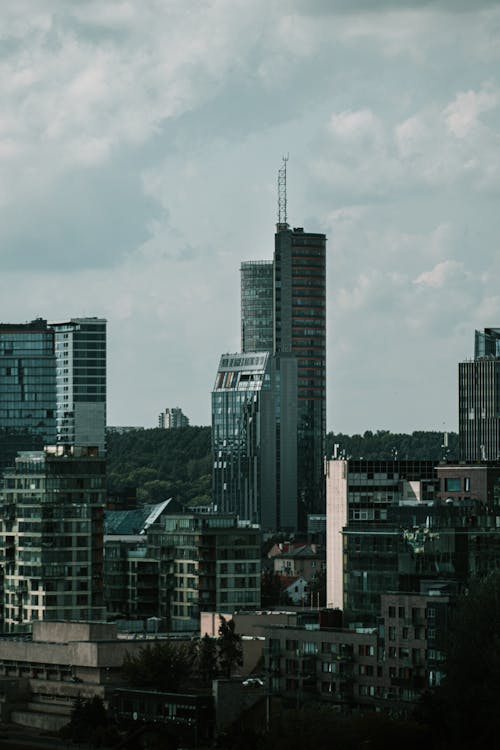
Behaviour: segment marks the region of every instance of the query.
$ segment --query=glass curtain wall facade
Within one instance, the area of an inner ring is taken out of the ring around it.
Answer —
[[[13,463],[18,450],[42,449],[45,444],[54,444],[56,437],[56,405],[55,354],[54,333],[43,318],[24,324],[0,324],[0,468]]]
[[[213,499],[218,511],[236,513],[241,518],[260,525],[266,530],[280,529],[293,531],[297,529],[297,508],[296,497],[297,475],[297,363],[293,356],[276,356],[263,352],[222,355],[212,395],[212,434],[214,463],[213,472]]]
[[[301,228],[292,229],[285,225],[279,225],[275,238],[274,271],[274,347],[276,352],[292,352],[298,360],[298,492],[300,523],[305,528],[307,513],[324,513],[325,501],[324,461],[326,428],[326,237],[322,234],[305,233]]]
[[[459,363],[459,447],[461,460],[469,462],[500,459],[500,328],[487,328],[482,331],[475,331],[475,360]]]
[[[106,403],[106,321],[98,318],[73,318],[69,322],[52,324],[55,334],[57,401],[57,439],[59,443],[86,446],[97,446],[101,452],[105,449]]]
[[[241,340],[242,352],[273,351],[273,296],[274,292],[273,265],[272,261],[249,261],[241,264]]]
[[[212,435],[214,460],[213,479],[213,495],[214,503],[220,512],[236,513],[241,517],[256,523],[260,521],[261,501],[259,488],[263,479],[267,482],[273,478],[266,476],[273,463],[274,447],[271,442],[266,444],[266,430],[261,431],[256,425],[272,418],[270,356],[267,352],[247,354],[222,355],[212,395]]]

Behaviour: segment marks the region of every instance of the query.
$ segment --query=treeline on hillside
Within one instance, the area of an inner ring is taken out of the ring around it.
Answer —
[[[146,502],[157,502],[173,497],[180,502],[191,505],[201,505],[211,502],[211,428],[190,426],[171,430],[158,429],[132,430],[122,434],[113,432],[108,433],[107,445],[108,485],[110,493],[123,490],[128,487],[137,487],[138,500]]]
[[[451,460],[456,460],[458,456],[458,435],[454,433],[448,433],[448,447],[444,448],[444,433],[435,431],[415,431],[410,434],[393,433],[387,430],[377,430],[376,432],[365,431],[363,435],[355,434],[351,436],[340,433],[328,433],[326,443],[327,457],[332,457],[334,453],[334,446],[339,445],[337,454],[356,459],[377,459],[386,460],[396,458],[400,460],[410,459],[431,460],[440,460],[446,457]]]

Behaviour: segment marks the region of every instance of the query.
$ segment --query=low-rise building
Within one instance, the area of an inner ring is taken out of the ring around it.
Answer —
[[[17,696],[15,709],[7,718],[14,723],[46,729],[58,729],[69,721],[72,706],[77,697],[90,700],[95,694],[107,702],[111,689],[122,685],[122,666],[126,654],[135,652],[144,646],[144,641],[118,639],[116,625],[99,622],[52,622],[34,621],[32,635],[13,635],[0,638],[0,692],[6,679],[10,684],[14,679],[23,689],[23,700]]]

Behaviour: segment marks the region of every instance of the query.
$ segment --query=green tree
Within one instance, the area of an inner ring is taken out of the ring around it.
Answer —
[[[199,427],[191,426],[172,430],[153,429],[147,430],[135,430],[122,434],[110,432],[107,437],[108,444],[107,457],[109,490],[114,493],[132,487],[137,488],[137,497],[144,502],[157,502],[172,496],[182,504],[206,504],[211,501],[211,427]]]
[[[261,605],[264,609],[281,603],[281,582],[278,574],[268,570],[265,570],[261,576]]]
[[[99,696],[95,695],[91,698],[84,700],[78,695],[72,707],[70,722],[61,729],[60,734],[64,739],[70,739],[74,742],[85,742],[96,748],[106,745],[115,744],[118,738],[117,732],[110,724],[108,716],[102,700]]]
[[[453,748],[490,748],[498,745],[498,716],[500,712],[500,571],[496,570],[480,580],[472,582],[466,595],[461,596],[451,614],[445,668],[446,676],[441,687],[431,697],[431,712],[440,729],[443,739]]]
[[[220,622],[218,630],[218,639],[217,643],[220,667],[222,672],[226,677],[230,677],[235,667],[243,665],[243,653],[242,649],[241,636],[235,632],[235,625],[234,620],[227,620],[221,615],[219,615]]]
[[[218,662],[217,658],[218,654],[217,644],[217,640],[207,634],[206,634],[198,641],[197,660],[197,667],[201,680],[206,683],[211,681],[217,674],[218,668]]]
[[[379,714],[373,713],[342,718],[331,706],[311,703],[297,710],[285,711],[269,733],[260,739],[257,746],[263,750],[302,750],[309,747],[318,750],[360,750],[365,748],[369,750],[420,750],[432,747],[430,734],[427,728],[420,726],[415,722],[398,720]],[[237,744],[232,745],[236,750]]]
[[[156,641],[140,649],[139,653],[135,654],[126,653],[123,665],[123,673],[126,681],[134,687],[152,688],[160,691],[175,692],[186,682],[192,671],[193,665],[193,655],[191,647],[181,644],[173,644],[168,641]]]

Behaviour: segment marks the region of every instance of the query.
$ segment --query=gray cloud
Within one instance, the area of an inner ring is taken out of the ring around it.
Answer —
[[[324,14],[328,15],[337,13],[356,14],[363,12],[373,14],[389,10],[400,11],[421,11],[426,9],[435,10],[441,10],[452,13],[476,13],[483,8],[497,7],[497,0],[479,0],[472,2],[468,0],[311,0],[306,4],[301,0],[293,0],[293,5],[296,10],[308,14]]]
[[[195,422],[209,423],[210,392],[219,353],[239,348],[239,264],[243,259],[272,257],[276,205],[276,172],[282,153],[290,152],[288,191],[290,221],[329,236],[329,427],[347,431],[383,427],[410,429],[456,425],[456,361],[470,354],[473,327],[500,324],[500,300],[496,283],[500,270],[497,223],[499,172],[499,9],[496,3],[471,3],[453,2],[251,2],[112,1],[18,0],[2,5],[3,41],[0,59],[0,199],[1,319],[97,314],[109,317],[110,422],[153,425],[165,405],[180,404]]]

